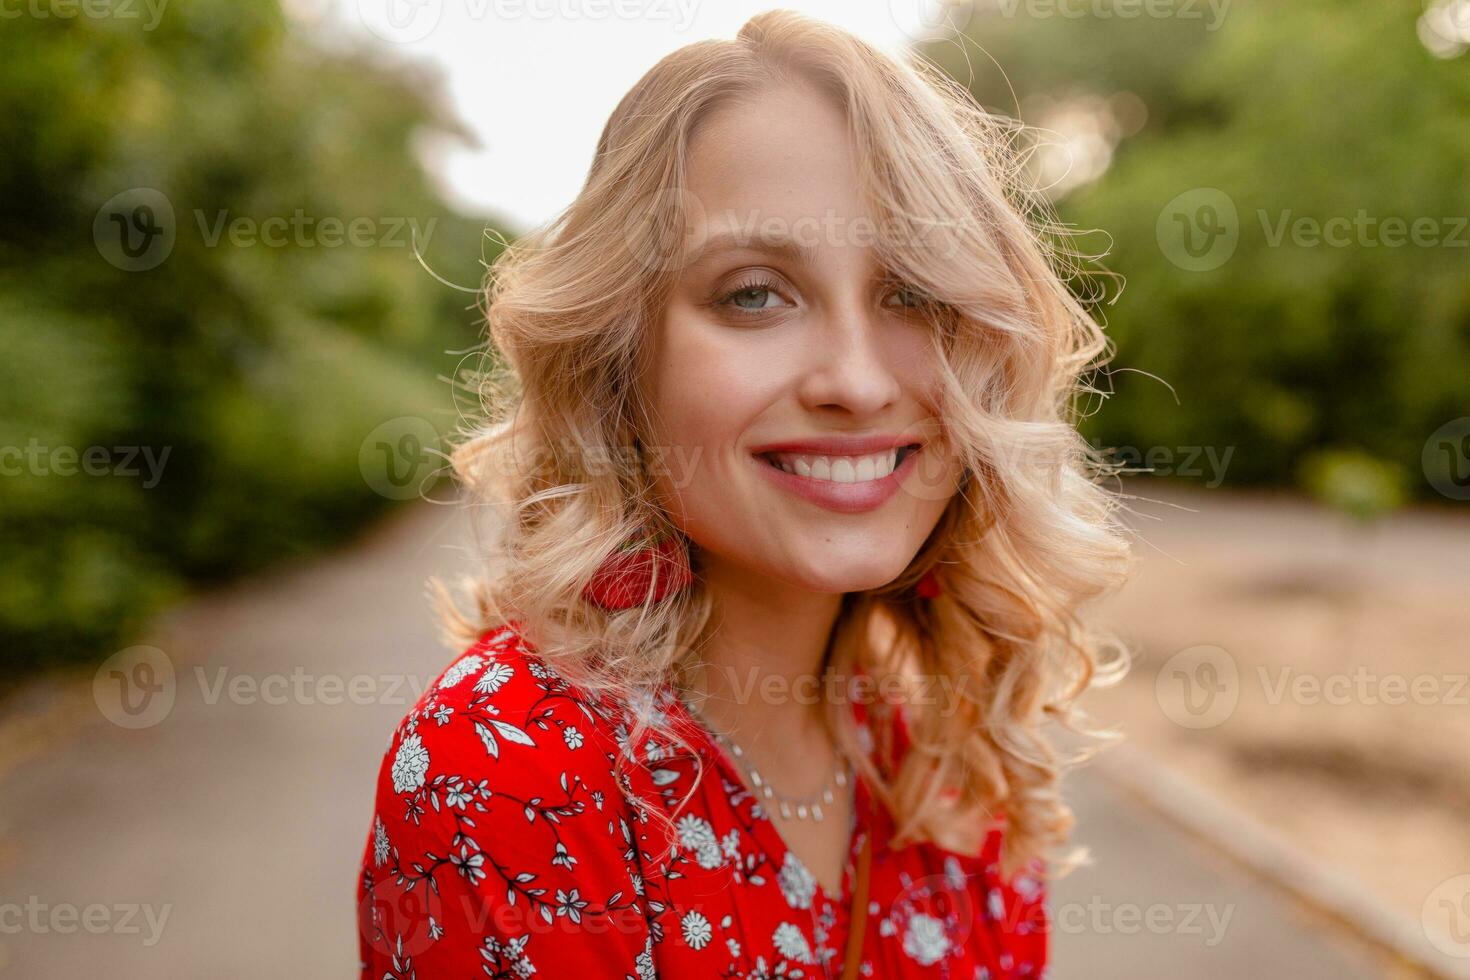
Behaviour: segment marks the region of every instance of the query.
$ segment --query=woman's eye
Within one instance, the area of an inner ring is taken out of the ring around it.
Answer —
[[[906,288],[899,288],[889,293],[889,298],[898,297],[901,301],[896,305],[906,308],[919,308],[926,305],[922,294],[914,290]]]
[[[747,288],[733,293],[731,299],[737,306],[747,309],[755,309],[764,308],[770,305],[769,301],[775,298],[775,294],[773,290],[762,288]]]
[[[740,286],[724,295],[720,301],[720,305],[732,306],[743,313],[753,313],[767,309],[778,308],[784,304],[783,299],[776,290],[774,283],[754,282]]]

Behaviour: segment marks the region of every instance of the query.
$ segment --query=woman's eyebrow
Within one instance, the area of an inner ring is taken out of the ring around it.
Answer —
[[[691,266],[728,251],[757,251],[779,256],[805,268],[813,268],[816,263],[817,245],[797,241],[782,232],[745,232],[738,229],[723,229],[710,235],[690,253],[685,266]]]

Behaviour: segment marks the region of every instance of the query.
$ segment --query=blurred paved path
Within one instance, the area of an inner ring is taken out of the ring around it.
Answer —
[[[451,654],[440,647],[422,587],[428,574],[458,571],[463,528],[452,510],[426,506],[406,511],[344,552],[190,604],[147,641],[166,651],[177,670],[178,698],[169,716],[151,728],[127,731],[103,719],[86,685],[35,688],[0,721],[0,975],[27,978],[355,978],[354,888],[377,766],[393,725]],[[1350,978],[1382,975],[1280,900],[1085,773],[1072,790],[1097,863],[1055,887],[1055,978],[1163,977]],[[372,686],[373,703],[320,703],[342,693],[320,683],[323,677]]]

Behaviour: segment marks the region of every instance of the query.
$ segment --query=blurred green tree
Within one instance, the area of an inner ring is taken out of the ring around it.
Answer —
[[[474,295],[437,283],[415,259],[415,239],[427,262],[449,281],[474,286],[497,251],[482,222],[454,214],[436,195],[416,158],[412,142],[426,131],[457,133],[430,78],[362,51],[321,51],[290,30],[275,2],[177,1],[150,28],[116,18],[24,14],[0,29],[0,186],[6,218],[0,228],[0,492],[0,670],[102,656],[179,591],[340,541],[389,502],[358,465],[367,438],[385,422],[404,416],[445,435],[454,427],[452,390],[446,381],[479,337]],[[98,476],[82,473],[80,457],[90,449],[106,460]]]
[[[1032,171],[1050,190],[1069,250],[1097,257],[1127,281],[1123,289],[1085,269],[1075,280],[1078,295],[1106,294],[1112,301],[1095,305],[1117,347],[1111,375],[1098,383],[1114,395],[1083,426],[1093,444],[1106,447],[1233,450],[1225,485],[1293,484],[1309,451],[1330,446],[1359,452],[1403,473],[1415,473],[1413,496],[1442,500],[1420,462],[1426,439],[1444,424],[1470,413],[1470,55],[1447,39],[1428,38],[1423,5],[1363,0],[1235,0],[1225,3],[1006,0],[973,12],[963,38],[928,44],[924,54],[971,90],[981,103],[1042,131]],[[1440,10],[1441,31],[1454,22]]]

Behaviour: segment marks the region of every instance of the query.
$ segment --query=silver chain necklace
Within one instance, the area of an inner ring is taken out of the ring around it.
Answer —
[[[691,703],[680,694],[680,700],[694,717],[731,755],[764,800],[776,807],[784,819],[792,818],[822,822],[826,814],[823,806],[833,806],[835,798],[834,787],[844,788],[849,785],[853,777],[851,764],[844,758],[817,793],[798,799],[778,793],[746,757],[742,748],[732,739],[715,729]]]

